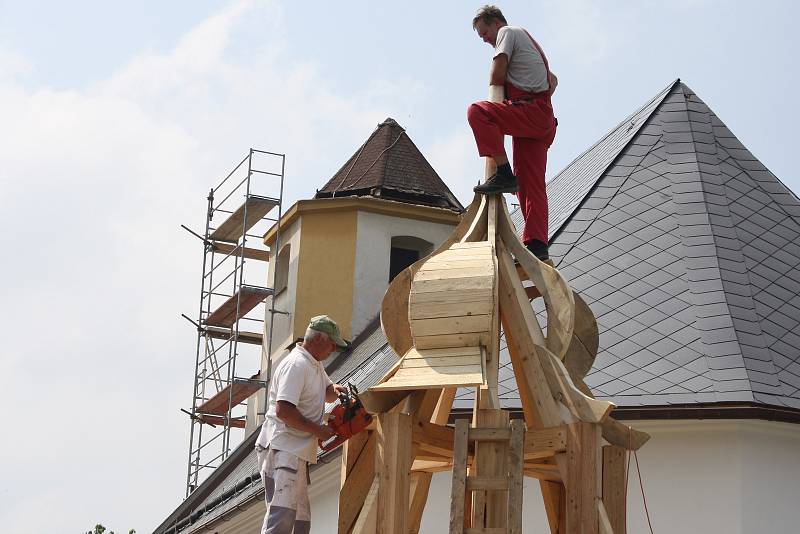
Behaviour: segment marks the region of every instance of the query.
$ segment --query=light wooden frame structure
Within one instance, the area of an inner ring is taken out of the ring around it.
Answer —
[[[591,310],[553,267],[533,257],[518,239],[501,196],[476,196],[456,230],[434,253],[405,270],[389,285],[381,310],[382,326],[393,349],[404,357],[379,382],[362,396],[368,410],[378,415],[375,428],[354,437],[344,446],[338,533],[369,533],[404,534],[418,532],[433,472],[453,469],[453,486],[450,533],[522,533],[522,475],[539,479],[551,533],[625,533],[624,449],[637,449],[650,437],[610,418],[613,403],[595,400],[583,380],[597,355],[598,329]],[[500,324],[504,332],[522,402],[524,421],[509,422],[509,412],[500,409],[498,394]],[[447,426],[458,387],[474,387],[477,393],[471,423],[457,419],[455,427]],[[546,337],[530,303],[531,298],[543,298],[547,317]]]

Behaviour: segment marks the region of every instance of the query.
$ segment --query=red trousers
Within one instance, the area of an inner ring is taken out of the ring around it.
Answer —
[[[479,101],[468,107],[467,117],[474,134],[480,156],[505,156],[504,135],[512,135],[513,159],[513,171],[519,182],[518,198],[525,222],[522,241],[527,243],[533,239],[548,244],[548,206],[545,179],[547,152],[555,137],[556,123],[549,95],[545,93],[533,94],[523,92],[511,84],[507,84],[507,100],[500,102]]]

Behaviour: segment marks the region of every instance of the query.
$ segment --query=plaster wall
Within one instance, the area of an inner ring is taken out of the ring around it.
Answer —
[[[668,421],[664,422],[637,422],[636,427],[651,433],[652,438],[638,453],[649,511],[655,532],[750,534],[769,532],[775,534],[796,534],[800,521],[800,508],[797,504],[797,496],[800,492],[800,426],[758,421]],[[313,531],[320,534],[335,534],[340,470],[328,468],[314,483],[317,487],[312,497]],[[447,472],[434,475],[421,527],[421,534],[447,532],[449,517],[451,474]],[[535,479],[525,478],[523,524],[525,533],[549,532],[538,483]],[[649,533],[635,465],[632,459],[628,493],[628,533]]]
[[[353,335],[358,335],[379,312],[382,300],[389,282],[391,241],[394,236],[413,236],[431,242],[436,249],[452,232],[456,225],[433,222],[363,211],[359,211],[358,215],[354,282],[352,327]]]

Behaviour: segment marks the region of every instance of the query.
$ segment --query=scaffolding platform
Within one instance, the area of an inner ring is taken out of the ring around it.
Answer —
[[[230,328],[239,318],[244,316],[265,299],[273,294],[273,289],[256,286],[246,285],[242,285],[237,292],[230,297],[219,307],[207,317],[204,321],[206,325],[219,327]],[[237,302],[239,303],[238,316],[237,315]]]
[[[200,414],[196,416],[200,422],[214,426],[226,426],[236,428],[245,428],[246,424],[245,420],[241,418],[236,418],[232,419],[228,425],[225,425],[225,417],[206,415]]]
[[[229,411],[230,407],[238,405],[245,401],[247,398],[266,385],[263,381],[258,380],[258,373],[249,379],[234,379],[233,385],[233,391],[231,395],[231,385],[226,386],[212,397],[196,408],[196,413],[207,415],[226,415]]]
[[[227,340],[234,336],[240,343],[257,345],[261,345],[263,341],[263,334],[258,332],[239,331],[237,336],[228,328],[208,327],[204,329],[205,336],[215,339]]]
[[[235,243],[251,228],[262,219],[270,211],[280,203],[279,199],[254,195],[248,195],[246,201],[238,208],[215,230],[209,236],[211,240],[224,242]]]
[[[214,252],[227,255],[232,253],[236,255],[242,254],[244,258],[262,261],[269,261],[269,250],[256,249],[247,247],[225,243],[213,243],[211,246]]]

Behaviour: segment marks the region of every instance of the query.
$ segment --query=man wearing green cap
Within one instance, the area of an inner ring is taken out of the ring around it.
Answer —
[[[277,366],[271,379],[266,417],[256,444],[256,449],[260,472],[264,484],[267,509],[261,534],[305,534],[310,532],[310,508],[307,491],[309,463],[316,463],[317,439],[326,440],[334,435],[330,428],[322,423],[325,402],[333,402],[344,387],[331,381],[321,363],[334,352],[348,348],[349,344],[341,336],[338,325],[326,314],[312,318],[303,338]]]

